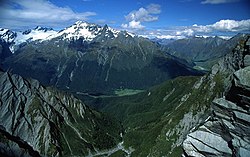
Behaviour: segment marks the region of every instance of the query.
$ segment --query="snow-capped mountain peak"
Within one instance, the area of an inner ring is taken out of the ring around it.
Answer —
[[[65,39],[67,40],[83,38],[87,41],[90,41],[98,35],[98,33],[102,28],[102,27],[97,25],[88,23],[83,21],[77,21],[76,23],[60,31],[56,34],[50,36],[46,39],[51,39],[62,36],[64,40]]]
[[[99,37],[104,38],[108,38],[113,39],[117,37],[120,32],[120,31],[114,29],[106,25],[102,26],[90,23],[83,21],[77,21],[76,23],[60,31],[55,35],[49,36],[47,39],[49,40],[58,37],[62,37],[62,39],[70,40],[72,39],[76,39],[74,40],[81,38],[85,40],[86,41],[91,41],[96,38]]]
[[[4,40],[5,42],[10,44],[10,43],[14,42],[15,39],[17,35],[16,33],[8,29],[0,28],[0,38]]]
[[[17,36],[15,40],[15,45],[18,45],[24,42],[31,41],[41,40],[45,40],[48,37],[52,35],[58,34],[57,33],[57,31],[55,31],[51,28],[49,28],[37,26],[35,29],[30,30],[30,29],[23,32],[17,32]]]
[[[54,28],[50,28],[38,26],[33,30],[48,32],[46,31],[52,31],[53,29]]]
[[[52,35],[57,34],[57,32],[50,28],[40,27],[39,26],[34,29],[29,29],[25,31],[21,32],[15,32],[8,29],[6,29],[0,28],[0,38],[5,41],[5,42],[9,44],[9,47],[12,53],[14,53],[15,49],[22,43],[27,42],[39,40],[43,40]]]
[[[135,35],[130,33],[126,31],[120,31],[112,28],[107,25],[101,26],[96,24],[90,23],[83,21],[77,21],[72,25],[60,31],[56,31],[51,28],[49,28],[38,26],[33,29],[29,29],[22,32],[16,32],[6,29],[4,29],[0,28],[0,38],[4,40],[8,43],[10,48],[13,53],[15,52],[15,49],[18,49],[20,44],[23,43],[27,42],[38,41],[42,42],[47,40],[51,40],[57,38],[60,40],[65,40],[65,41],[81,39],[88,42],[94,41],[103,42],[109,40],[113,40],[119,36],[119,37],[123,37],[127,38],[130,37],[134,37]]]

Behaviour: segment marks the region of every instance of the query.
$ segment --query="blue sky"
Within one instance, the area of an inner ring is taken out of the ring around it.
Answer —
[[[162,37],[198,35],[232,35],[241,32],[250,32],[250,0],[128,0],[124,1],[112,0],[31,0],[7,0],[5,1],[1,1],[0,12],[0,27],[15,29],[22,29],[33,28],[37,25],[51,27],[57,29],[61,29],[72,24],[77,20],[81,20],[99,24],[107,24],[112,27],[118,29],[123,29],[143,35],[148,36],[157,36]]]

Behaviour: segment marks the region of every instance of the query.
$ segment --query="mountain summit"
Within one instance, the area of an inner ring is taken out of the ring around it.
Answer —
[[[58,32],[57,34],[49,36],[47,39],[52,39],[58,37],[63,37],[61,38],[65,40],[65,39],[72,40],[72,39],[76,40],[80,38],[84,39],[86,41],[91,41],[95,38],[100,35],[105,34],[105,36],[113,38],[117,36],[119,32],[111,28],[106,25],[103,27],[100,26],[95,24],[91,24],[83,21],[77,21],[76,23]]]

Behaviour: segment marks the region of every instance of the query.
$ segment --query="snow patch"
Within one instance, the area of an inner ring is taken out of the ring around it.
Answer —
[[[71,71],[70,76],[69,78],[72,83],[72,81],[74,75],[74,71]]]
[[[23,34],[23,32],[17,32],[17,36],[15,40],[15,45],[18,45],[27,41],[28,40],[32,41],[41,40],[46,40],[49,36],[57,34],[57,31],[51,30],[46,31],[42,30],[31,30],[31,32],[27,34]]]
[[[47,38],[47,40],[50,40],[57,37],[62,36],[63,36],[63,39],[69,39],[67,40],[74,39],[84,38],[84,40],[88,41],[92,41],[100,32],[102,29],[102,27],[94,24],[90,24],[86,22],[81,21],[77,21],[75,24],[69,27],[64,29],[65,30],[60,31],[56,34],[52,35]]]
[[[151,92],[149,92],[148,95],[149,97],[151,94]]]
[[[0,29],[0,35],[2,35],[7,34],[5,33],[9,30],[7,29],[2,29],[4,28]]]
[[[4,40],[5,42],[10,43],[11,43],[15,40],[16,36],[15,32],[11,31],[12,30],[0,28],[0,38]]]

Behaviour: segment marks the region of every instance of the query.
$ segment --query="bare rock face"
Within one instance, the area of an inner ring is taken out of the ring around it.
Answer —
[[[234,75],[234,80],[236,87],[240,87],[245,89],[248,90],[249,90],[250,86],[250,80],[249,82],[250,74],[250,66],[249,66],[247,67],[246,67],[235,72]]]
[[[0,156],[32,156],[36,157],[43,156],[85,156],[93,153],[97,153],[100,150],[106,150],[116,146],[120,139],[120,131],[119,124],[98,112],[94,111],[89,108],[79,100],[68,94],[60,92],[54,89],[44,87],[37,80],[27,80],[18,75],[11,74],[7,72],[0,72]]]
[[[228,146],[228,144],[220,135],[212,133],[212,131],[208,128],[211,123],[209,125],[209,123],[198,129],[201,129],[189,134],[186,140],[184,141],[183,146],[186,152],[186,155],[191,156],[200,156],[202,157],[207,155],[212,154],[215,156],[230,156],[232,155],[232,151]]]
[[[227,88],[223,97],[214,99],[211,106],[212,110],[212,114],[209,119],[194,132],[189,133],[185,141],[183,142],[184,156],[192,156],[203,157],[207,156],[211,157],[219,156],[223,156],[250,157],[250,67],[244,59],[247,59],[250,53],[249,50],[248,40],[246,40],[244,44],[239,44],[235,49],[232,54],[227,55],[222,62],[216,65],[215,69],[219,72],[222,72],[226,77],[227,75],[229,81],[225,81]]]
[[[244,65],[246,66],[250,66],[250,55],[246,55],[244,58]]]

